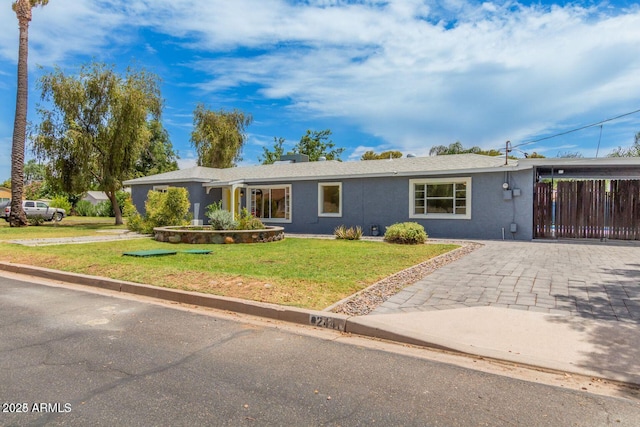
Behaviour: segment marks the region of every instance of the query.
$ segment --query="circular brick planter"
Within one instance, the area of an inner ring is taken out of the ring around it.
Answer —
[[[170,227],[160,227],[154,228],[154,239],[161,242],[199,244],[213,244],[236,243],[261,243],[277,241],[284,239],[284,227],[268,226],[264,229],[256,230],[214,230],[206,226],[172,226]]]

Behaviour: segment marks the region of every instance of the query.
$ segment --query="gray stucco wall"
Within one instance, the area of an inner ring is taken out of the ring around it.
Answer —
[[[194,207],[196,203],[200,204],[198,218],[193,218],[207,221],[204,215],[205,208],[210,204],[219,201],[221,198],[221,189],[212,189],[208,195],[201,183],[172,183],[171,186],[174,187],[186,188],[189,193],[191,204],[189,211],[193,216],[194,212]],[[138,211],[143,216],[145,212],[145,204],[148,192],[153,189],[154,185],[136,185],[131,187],[132,200]]]
[[[387,178],[282,182],[282,184],[291,184],[292,223],[264,223],[283,226],[286,232],[295,233],[332,234],[337,225],[361,226],[366,235],[371,235],[371,225],[377,225],[382,236],[386,227],[397,222],[413,221],[422,224],[431,238],[475,239],[502,239],[504,234],[504,239],[531,240],[533,236],[533,170],[459,175],[455,178],[471,177],[471,219],[415,219],[409,217],[409,201],[410,193],[408,177],[391,177]],[[318,182],[342,182],[343,217],[318,217]],[[200,203],[200,219],[204,219],[204,208],[221,199],[221,189],[212,189],[208,195],[200,183],[171,184],[184,187],[189,191],[193,211],[194,203]],[[140,213],[144,213],[144,203],[148,192],[153,186],[133,186],[132,191],[133,200]],[[504,201],[502,184],[507,181],[512,189],[520,189],[520,196]],[[511,223],[518,225],[515,233],[510,232]],[[439,178],[430,175],[422,177],[418,176],[412,178]],[[246,196],[240,203],[246,207]]]
[[[533,235],[533,172],[529,170],[515,173],[496,173],[468,174],[472,179],[471,219],[415,219],[409,217],[409,178],[399,177],[368,179],[351,179],[342,181],[343,200],[343,217],[319,217],[317,212],[318,198],[318,181],[296,182],[292,184],[292,224],[283,224],[286,232],[297,233],[332,234],[335,228],[340,225],[362,227],[366,235],[370,235],[372,225],[379,225],[380,235],[384,234],[385,227],[397,222],[414,221],[423,225],[431,238],[445,238],[502,239],[504,227],[504,239],[531,240]],[[520,196],[504,201],[502,184],[507,180],[511,189],[520,189]],[[515,233],[510,232],[511,223],[518,225]],[[437,178],[437,176],[426,176],[423,178]],[[323,182],[338,182],[332,180]]]

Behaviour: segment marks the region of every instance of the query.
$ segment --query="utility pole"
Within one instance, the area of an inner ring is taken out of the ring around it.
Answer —
[[[505,165],[508,165],[508,156],[511,151],[512,151],[511,146],[511,144],[509,140],[507,142],[506,140],[505,155]]]

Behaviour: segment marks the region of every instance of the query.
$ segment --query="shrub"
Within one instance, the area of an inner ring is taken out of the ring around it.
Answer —
[[[188,191],[183,188],[171,187],[165,192],[149,191],[147,195],[147,201],[145,202],[146,214],[142,217],[131,203],[124,203],[123,213],[127,220],[127,228],[133,231],[145,234],[149,234],[153,232],[153,228],[164,226],[180,226],[188,224],[188,212],[190,205]]]
[[[362,236],[362,230],[360,226],[346,228],[344,225],[340,225],[334,230],[334,234],[337,239],[352,240],[359,240]]]
[[[98,203],[95,208],[95,215],[102,217],[115,217],[115,213],[113,207],[110,200],[105,200]],[[116,199],[121,211],[124,212],[124,208],[128,200],[130,200],[130,194],[124,191],[116,191]]]
[[[43,224],[44,222],[44,217],[40,215],[36,215],[36,216],[29,217],[28,220],[29,225],[34,226],[39,226]]]
[[[428,237],[422,225],[414,222],[406,222],[402,223],[396,223],[387,228],[384,236],[384,240],[391,243],[408,244],[420,244],[425,242]]]
[[[242,230],[256,230],[263,229],[266,227],[261,220],[251,215],[247,209],[243,208],[240,213],[237,219],[237,229]]]
[[[105,200],[98,202],[95,207],[95,216],[102,217],[109,217],[114,216],[113,209],[111,204],[109,200]]]
[[[87,200],[81,200],[76,203],[75,211],[78,216],[96,216],[96,208]]]
[[[228,211],[222,209],[222,202],[218,202],[207,206],[206,210],[206,214],[209,219],[209,222],[213,230],[231,230],[237,228],[237,222],[235,221],[232,213]]]
[[[72,206],[71,204],[65,196],[55,196],[51,201],[49,204],[50,207],[54,207],[64,209],[67,214],[71,213]]]

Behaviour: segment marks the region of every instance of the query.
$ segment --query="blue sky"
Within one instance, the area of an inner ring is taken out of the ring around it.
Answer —
[[[133,64],[160,75],[165,106],[163,120],[184,168],[195,164],[195,153],[189,142],[193,110],[200,101],[214,110],[238,108],[254,116],[241,164],[256,164],[264,146],[272,146],[274,137],[284,137],[289,150],[307,130],[331,129],[336,146],[345,148],[342,160],[357,160],[365,150],[399,150],[406,154],[427,155],[431,146],[455,143],[501,149],[507,139],[518,145],[640,109],[640,7],[632,1],[506,2],[395,0],[51,0],[46,7],[34,10],[30,31],[30,122],[39,121],[35,109],[40,95],[35,81],[56,64],[69,73],[93,59],[116,65],[121,70]],[[619,146],[630,146],[640,127],[640,112],[604,124],[560,137],[520,146],[521,150],[555,157],[558,153],[579,151],[586,157],[602,156]],[[0,15],[0,117],[0,180],[8,179],[15,106],[18,26],[9,1],[4,1]]]

